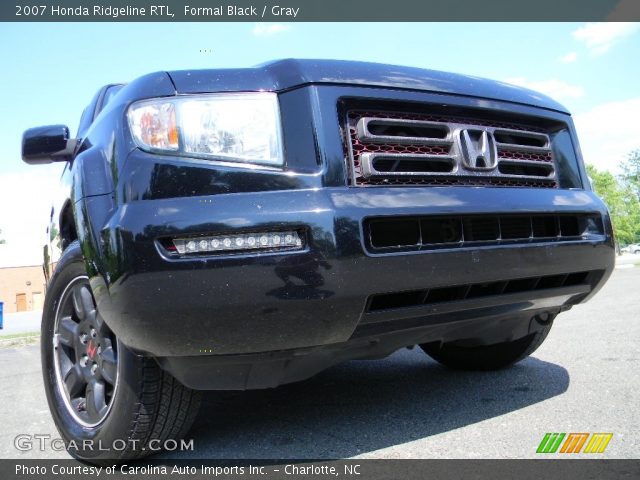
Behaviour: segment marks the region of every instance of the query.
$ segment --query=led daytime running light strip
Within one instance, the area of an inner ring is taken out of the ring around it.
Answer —
[[[302,248],[302,241],[298,233],[294,231],[286,231],[282,232],[262,232],[226,235],[206,236],[194,238],[179,238],[173,239],[173,243],[178,253],[182,255],[228,251],[264,250]]]

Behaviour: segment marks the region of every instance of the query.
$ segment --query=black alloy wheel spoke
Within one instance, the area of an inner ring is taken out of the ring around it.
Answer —
[[[73,289],[73,303],[76,314],[80,320],[87,320],[95,311],[93,300],[91,293],[86,285],[81,285]]]
[[[86,409],[88,417],[93,421],[99,421],[103,416],[107,410],[106,397],[106,391],[104,383],[94,379],[88,383],[86,391]]]
[[[99,336],[103,337],[107,337],[109,334],[109,330],[100,313],[94,310],[95,314],[95,318],[93,320],[96,330]]]
[[[72,399],[79,396],[85,389],[87,385],[83,375],[82,370],[78,364],[74,364],[67,372],[64,377],[64,382],[68,391],[69,395]]]
[[[103,350],[101,354],[101,375],[104,380],[111,385],[114,385],[117,374],[117,365],[115,352],[111,346]]]
[[[62,344],[68,347],[75,349],[75,343],[78,336],[78,325],[70,316],[66,316],[61,319],[59,323],[57,335],[58,341]]]

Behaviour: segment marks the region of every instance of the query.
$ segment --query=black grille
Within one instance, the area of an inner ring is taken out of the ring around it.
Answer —
[[[423,185],[442,186],[449,185],[515,187],[558,188],[556,169],[549,137],[541,128],[516,122],[460,116],[392,111],[367,110],[347,110],[348,150],[350,175],[352,184],[358,186],[391,185]],[[486,144],[487,155],[475,156],[477,148],[469,149],[469,141],[475,147]],[[467,141],[459,139],[466,136]]]
[[[416,216],[412,217],[374,217],[365,220],[364,229],[368,248],[375,253],[460,247],[487,244],[544,242],[577,240],[590,235],[604,235],[604,229],[601,217],[597,214],[539,214],[527,215],[499,214],[491,215]]]
[[[371,296],[367,305],[367,311],[371,312],[428,305],[447,302],[467,300],[493,296],[543,290],[589,284],[589,278],[593,272],[585,271],[553,275],[480,283],[467,284],[400,292],[380,294]]]

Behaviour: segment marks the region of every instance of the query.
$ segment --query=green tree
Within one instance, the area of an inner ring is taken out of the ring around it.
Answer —
[[[611,216],[617,241],[623,245],[634,243],[640,239],[640,202],[633,187],[628,183],[617,179],[614,175],[607,171],[599,171],[593,165],[588,165],[587,168],[588,173],[592,180],[593,187],[595,191],[603,200],[608,206]]]
[[[7,242],[4,239],[0,238],[0,244],[4,244]],[[0,234],[1,236],[2,231],[0,228]]]
[[[635,193],[638,199],[640,199],[640,149],[631,152],[628,156],[627,160],[621,163],[622,174],[621,179],[625,185],[629,186]]]

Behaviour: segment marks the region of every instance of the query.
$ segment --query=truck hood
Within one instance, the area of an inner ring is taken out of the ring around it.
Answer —
[[[252,68],[234,69],[188,70],[166,72],[170,75],[178,94],[210,93],[236,91],[283,91],[310,84],[357,85],[414,90],[506,101],[568,113],[565,107],[549,97],[534,91],[505,83],[477,77],[418,68],[352,61],[287,59],[266,63]]]

